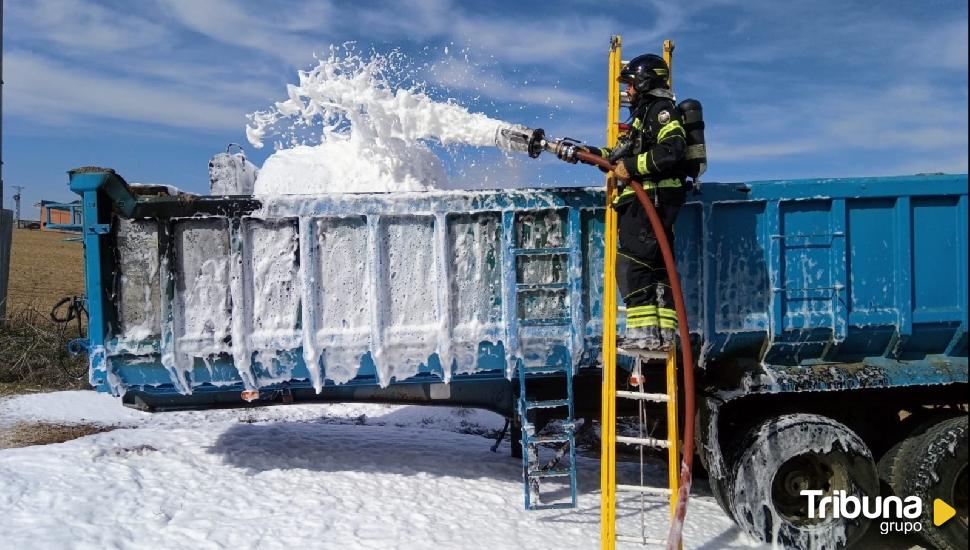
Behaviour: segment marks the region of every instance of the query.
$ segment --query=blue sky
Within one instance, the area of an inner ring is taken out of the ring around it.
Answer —
[[[65,171],[78,165],[112,166],[130,181],[170,183],[194,192],[206,192],[208,158],[231,142],[244,143],[245,114],[285,97],[285,84],[331,45],[355,40],[359,49],[400,49],[412,56],[416,65],[446,63],[455,70],[421,74],[441,97],[453,97],[477,111],[594,143],[604,140],[607,44],[611,33],[624,35],[624,57],[659,49],[664,37],[676,40],[674,74],[676,95],[702,99],[708,126],[710,181],[904,174],[923,172],[967,172],[968,131],[967,8],[966,1],[828,1],[783,2],[754,0],[516,2],[284,0],[20,0],[5,2],[3,141],[5,204],[11,206],[12,185],[24,185],[28,205],[40,199],[70,200]],[[516,185],[599,184],[599,172],[546,158],[505,160],[493,152],[460,150],[448,156],[456,180],[468,185]],[[271,151],[247,149],[258,165]],[[458,173],[454,166],[476,164]]]

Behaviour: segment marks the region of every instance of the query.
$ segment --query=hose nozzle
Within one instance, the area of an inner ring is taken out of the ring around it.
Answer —
[[[495,137],[495,145],[500,149],[511,152],[523,152],[528,154],[532,158],[537,158],[543,151],[546,143],[544,129],[532,129],[516,125],[510,125],[497,129]]]

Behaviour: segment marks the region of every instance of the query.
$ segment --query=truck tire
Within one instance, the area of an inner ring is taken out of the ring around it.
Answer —
[[[937,414],[929,418],[914,419],[912,423],[905,425],[902,430],[905,436],[884,453],[877,462],[877,466],[883,494],[888,494],[905,497],[907,475],[912,468],[915,454],[922,441],[921,437],[931,428],[947,418]]]
[[[909,457],[907,473],[903,490],[905,494],[920,497],[923,504],[922,529],[920,533],[933,547],[942,550],[962,550],[968,547],[967,471],[968,459],[968,419],[964,416],[942,421],[930,428],[918,441]],[[933,524],[933,502],[938,498],[957,509],[956,517],[938,527]]]
[[[710,489],[716,502],[730,518],[733,514],[733,507],[729,495],[729,479],[724,477],[719,478],[712,475],[708,477]]]
[[[740,440],[728,439],[722,442],[720,447],[722,475],[719,477],[715,474],[709,472],[708,479],[710,489],[715,500],[728,517],[733,517],[734,507],[732,499],[733,483],[737,469],[739,457],[739,450],[750,445],[749,436],[744,436]],[[754,432],[751,430],[748,435]]]
[[[837,490],[843,490],[848,495],[877,495],[879,486],[876,469],[869,447],[848,427],[827,417],[809,414],[790,414],[772,418],[755,427],[745,439],[730,493],[735,521],[750,536],[777,546],[798,549],[834,549],[848,547],[864,535],[870,521],[860,514],[858,518],[821,519],[808,517],[808,497],[800,495],[800,490],[823,490],[826,496]]]

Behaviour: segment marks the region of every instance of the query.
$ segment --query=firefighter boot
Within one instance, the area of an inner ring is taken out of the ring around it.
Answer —
[[[643,349],[654,351],[662,349],[662,342],[659,329],[655,326],[645,327],[646,334]]]
[[[676,329],[670,328],[661,328],[660,331],[660,337],[662,341],[661,347],[659,349],[666,351],[670,350],[675,344],[676,338]]]
[[[636,327],[632,328],[628,327],[624,332],[621,338],[618,339],[617,346],[626,349],[647,349],[647,338],[648,336],[646,327]]]

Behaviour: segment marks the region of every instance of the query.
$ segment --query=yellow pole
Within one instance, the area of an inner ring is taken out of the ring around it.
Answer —
[[[616,290],[615,271],[617,227],[617,216],[612,204],[616,191],[615,178],[609,173],[606,180],[606,199],[604,249],[604,284],[602,308],[603,328],[602,355],[601,456],[601,549],[614,550],[616,545],[615,521],[616,517],[615,500],[616,473],[615,450],[616,424],[615,412],[616,368]],[[608,77],[607,147],[614,147],[617,143],[620,102],[620,89],[617,80],[621,62],[621,37],[617,35],[611,38]]]
[[[676,509],[679,485],[680,463],[680,445],[678,421],[678,402],[677,351],[676,346],[672,346],[668,353],[666,368],[666,385],[669,399],[667,403],[667,438],[669,442],[668,453],[668,463],[669,487],[672,492],[670,503],[670,513],[673,520]]]
[[[672,521],[675,515],[679,493],[680,471],[680,444],[678,420],[678,405],[677,348],[673,345],[668,354],[666,370],[666,381],[669,400],[667,404],[667,430],[669,443],[668,452],[668,463],[669,487],[672,492],[670,503],[670,512]],[[667,39],[663,44],[663,57],[668,67],[668,86],[672,87],[672,57],[675,46],[674,40]]]
[[[674,40],[668,39],[664,40],[663,47],[663,57],[668,67],[668,86],[672,88],[672,56],[675,45]]]

